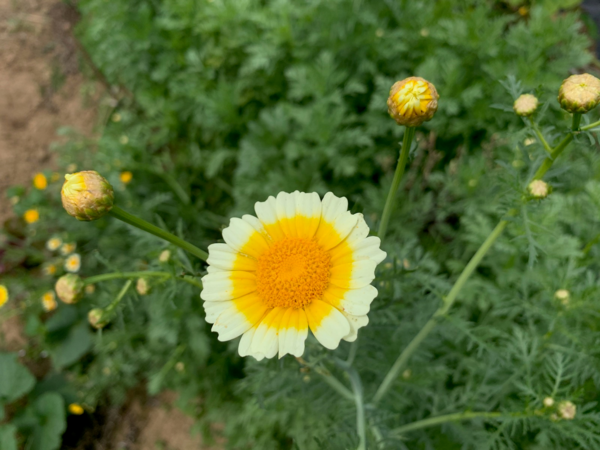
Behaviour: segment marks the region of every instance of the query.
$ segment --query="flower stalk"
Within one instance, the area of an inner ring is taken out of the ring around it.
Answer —
[[[393,208],[396,194],[405,171],[406,164],[415,132],[415,127],[409,127],[407,126],[405,131],[400,155],[392,183],[387,198],[381,220],[378,232],[379,238],[383,241],[386,233]]]
[[[509,418],[522,415],[522,413],[481,412],[460,412],[462,413],[457,413],[433,417],[421,420],[401,426],[391,430],[390,434],[393,436],[401,436],[408,432],[420,429],[434,426],[449,422],[454,422],[478,418]]]
[[[199,248],[188,242],[144,220],[125,211],[118,206],[114,206],[109,214],[118,219],[124,222],[165,240],[177,246],[199,258],[206,262],[208,257],[207,253]]]
[[[84,284],[89,285],[104,281],[115,279],[131,279],[143,277],[157,277],[168,278],[172,277],[177,280],[180,280],[197,287],[202,288],[202,284],[200,282],[190,278],[180,277],[174,277],[171,273],[163,271],[137,271],[133,272],[116,272],[97,275],[84,279]]]

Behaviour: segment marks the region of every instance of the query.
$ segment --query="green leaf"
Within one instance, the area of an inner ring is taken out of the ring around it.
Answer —
[[[61,443],[61,437],[66,428],[66,412],[63,398],[58,393],[46,393],[37,400],[34,405],[34,410],[36,415],[39,419],[39,425],[35,427],[33,435],[32,446],[32,450],[55,450],[59,448]]]
[[[28,393],[33,387],[35,383],[35,379],[28,369],[16,361],[16,355],[8,353],[0,353],[0,399],[2,402],[9,403]]]
[[[65,367],[75,362],[89,350],[92,344],[91,334],[87,323],[82,322],[71,329],[67,337],[56,346],[52,351],[52,356],[54,364],[58,369]]]
[[[0,425],[0,449],[5,450],[17,450],[17,442],[15,437],[16,427],[10,424]]]

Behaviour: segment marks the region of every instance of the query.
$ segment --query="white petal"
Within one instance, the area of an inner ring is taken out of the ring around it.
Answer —
[[[365,315],[361,316],[357,316],[349,314],[344,311],[340,312],[345,316],[349,323],[350,327],[350,331],[347,335],[342,338],[349,342],[355,341],[357,337],[358,329],[359,329],[367,325],[369,322],[368,316]]]
[[[221,341],[227,341],[236,338],[245,332],[254,325],[248,321],[243,313],[239,311],[236,305],[232,305],[221,313],[213,325],[211,331],[219,333],[218,340]]]
[[[308,325],[305,311],[301,309],[288,308],[285,312],[281,320],[279,338],[279,359],[288,353],[299,358],[304,352],[305,346],[305,342],[308,332]]]
[[[357,261],[353,263],[333,266],[331,270],[331,276],[330,283],[342,288],[356,289],[361,288],[371,283],[375,277],[375,273],[376,263],[368,258],[367,260]]]
[[[365,315],[369,312],[371,303],[376,297],[378,293],[377,289],[373,285],[369,285],[358,289],[340,289],[331,287],[325,291],[323,299],[342,312],[358,316]]]
[[[206,313],[206,322],[211,324],[215,322],[220,314],[225,310],[232,306],[233,302],[229,301],[206,301],[202,304]]]
[[[238,218],[231,218],[229,227],[228,227],[223,230],[223,237],[226,243],[234,249],[244,254],[257,258],[265,251],[269,249],[269,245],[263,236],[257,231],[247,222]]]
[[[272,240],[278,240],[284,238],[285,235],[278,222],[277,211],[277,201],[272,195],[264,202],[259,202],[255,203],[255,210],[258,218],[266,231]]]
[[[208,301],[216,301],[231,300],[240,297],[256,290],[256,277],[254,272],[236,271],[217,271],[205,275],[202,279],[203,289],[200,295],[203,300]]]
[[[296,198],[296,226],[298,237],[309,238],[314,236],[319,225],[321,217],[321,201],[317,193],[313,192],[314,193],[300,193]]]
[[[249,356],[253,356],[256,360],[260,361],[260,360],[264,359],[264,354],[260,353],[252,353],[250,348],[252,340],[256,331],[256,326],[247,331],[243,334],[239,344],[238,351],[241,357]]]
[[[348,210],[348,200],[344,197],[339,198],[329,191],[324,197],[322,201],[322,218],[328,222],[332,222],[336,220],[339,215]]]
[[[256,261],[241,254],[226,243],[217,243],[209,245],[208,250],[209,256],[206,262],[209,264],[208,273],[219,271],[213,269],[230,270],[256,270]]]
[[[351,330],[349,322],[343,314],[331,305],[323,301],[315,300],[309,305],[305,307],[308,323],[311,330],[319,342],[325,347],[332,350],[337,348],[341,339],[348,335]]]
[[[279,193],[276,200],[277,201],[276,208],[278,220],[281,228],[288,237],[297,237],[297,231],[295,226],[296,206],[296,196],[300,193],[296,191],[290,194],[283,192]]]
[[[264,354],[266,358],[272,358],[277,353],[279,346],[278,338],[280,321],[285,311],[285,308],[274,308],[265,317],[258,326],[251,343],[250,352],[255,353]]]

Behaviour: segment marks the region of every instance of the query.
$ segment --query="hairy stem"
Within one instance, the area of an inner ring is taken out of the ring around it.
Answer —
[[[453,422],[477,418],[489,418],[512,417],[521,414],[493,412],[463,412],[428,418],[407,424],[391,430],[390,434],[394,436],[400,436],[408,432],[419,429],[430,427],[449,422]]]
[[[122,221],[163,239],[179,247],[205,261],[207,260],[208,256],[206,252],[186,241],[146,221],[123,210],[117,206],[114,206],[109,214]]]
[[[552,154],[552,149],[544,137],[541,131],[538,126],[530,116],[530,122],[532,127],[538,138],[542,144],[547,153],[550,155]]]
[[[383,397],[391,386],[406,363],[420,344],[429,334],[433,329],[441,317],[445,315],[451,307],[465,283],[468,279],[497,239],[501,234],[508,223],[506,220],[501,220],[477,251],[471,259],[458,278],[447,296],[443,300],[442,304],[430,319],[408,345],[401,353],[379,387],[373,399],[374,404],[378,403]]]
[[[202,288],[202,284],[195,280],[183,277],[173,277],[172,273],[161,271],[139,271],[135,272],[118,272],[102,274],[89,277],[83,280],[86,285],[92,284],[113,279],[155,277],[161,277],[168,278],[172,277],[177,280],[180,280],[200,288]]]
[[[406,127],[399,159],[395,172],[391,187],[388,193],[379,228],[378,233],[379,238],[383,241],[386,233],[393,208],[396,194],[404,173],[411,145],[415,132],[415,127]]]

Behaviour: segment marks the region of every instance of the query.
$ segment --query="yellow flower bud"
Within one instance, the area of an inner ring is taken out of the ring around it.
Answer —
[[[137,291],[139,295],[147,295],[149,292],[149,286],[145,278],[139,278],[136,283],[136,291]]]
[[[600,80],[589,74],[582,74],[578,75],[573,75],[564,80],[559,91],[558,100],[562,108],[571,113],[586,113],[596,107],[600,101]]]
[[[29,209],[24,213],[23,217],[26,222],[30,224],[37,222],[39,219],[39,212],[35,209]]]
[[[71,403],[73,404],[69,404],[68,409],[71,414],[78,415],[82,415],[84,412],[84,410],[82,406],[76,403]]]
[[[62,244],[62,240],[58,237],[53,237],[46,242],[46,248],[51,251],[54,251],[58,249]]]
[[[61,246],[60,251],[61,254],[65,256],[70,254],[74,252],[77,248],[77,244],[73,242],[71,243],[65,243]]]
[[[68,213],[79,220],[86,221],[96,220],[104,215],[112,209],[114,200],[114,192],[112,187],[107,180],[95,171],[84,171],[73,174],[69,174],[65,175],[66,182],[64,184],[61,193],[63,206]]]
[[[67,258],[64,264],[64,267],[67,272],[75,273],[78,272],[81,266],[81,258],[79,254],[75,253],[74,253]]]
[[[568,290],[564,289],[560,289],[556,291],[554,295],[555,299],[559,300],[562,304],[566,306],[569,303],[570,299],[570,293]]]
[[[93,294],[95,291],[95,285],[91,284],[87,285],[86,285],[85,289],[85,293],[89,295]]]
[[[96,308],[89,311],[88,316],[88,320],[91,326],[97,329],[103,328],[108,322],[105,320],[103,320],[104,311],[100,308]]]
[[[84,289],[84,283],[78,275],[72,274],[67,274],[58,279],[55,285],[55,291],[60,300],[68,304],[73,304],[78,302],[82,297]]]
[[[546,397],[545,399],[544,397],[543,403],[545,407],[552,407],[554,404],[554,399],[551,397]]]
[[[536,199],[542,199],[548,196],[552,188],[545,182],[541,180],[534,180],[528,185],[528,190],[531,196]]]
[[[558,406],[558,413],[561,418],[567,420],[571,420],[575,418],[576,412],[576,405],[569,401],[562,401]]]
[[[0,308],[1,308],[7,303],[9,298],[8,290],[5,285],[0,285]]]
[[[423,78],[417,77],[410,77],[396,83],[392,86],[387,102],[389,115],[399,124],[411,127],[415,127],[432,118],[437,109],[439,96],[434,85]]]
[[[164,250],[160,253],[159,257],[159,261],[161,262],[165,262],[169,261],[171,254],[172,253],[168,250]]]
[[[538,107],[538,99],[534,96],[530,94],[523,94],[514,102],[513,107],[514,110],[517,115],[525,117],[532,115]]]
[[[47,179],[43,173],[38,173],[34,176],[33,180],[33,184],[35,188],[39,190],[43,190],[46,189],[47,185]]]

